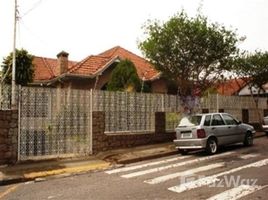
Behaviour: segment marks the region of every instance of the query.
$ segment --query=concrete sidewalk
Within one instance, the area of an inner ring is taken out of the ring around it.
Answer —
[[[15,165],[9,166],[5,165],[0,167],[0,185],[14,184],[15,183],[30,181],[41,181],[50,178],[64,177],[66,176],[75,175],[92,171],[104,170],[109,168],[118,167],[118,164],[122,165],[123,164],[134,162],[142,160],[164,156],[173,154],[177,153],[173,143],[162,143],[164,144],[159,144],[142,146],[133,148],[124,149],[109,151],[90,156],[84,158],[76,159],[58,159],[42,161],[35,162],[31,162],[19,163]]]
[[[155,158],[171,155],[177,154],[174,144],[172,143],[164,143],[160,144],[148,145],[132,148],[109,151],[86,157],[87,158],[73,159],[58,159],[35,162],[21,163],[15,165],[9,166],[0,166],[0,185],[4,185],[22,182],[31,181],[40,181],[51,178],[65,177],[66,176],[75,175],[92,171],[104,170],[109,168],[118,167],[123,164]],[[265,132],[257,132],[255,137],[259,137],[266,136]]]

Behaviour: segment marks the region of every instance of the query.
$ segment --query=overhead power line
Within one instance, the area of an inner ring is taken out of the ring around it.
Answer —
[[[21,18],[22,18],[27,15],[38,7],[42,2],[42,0],[37,1],[39,2],[34,3],[32,7],[27,11],[23,14],[22,14]]]

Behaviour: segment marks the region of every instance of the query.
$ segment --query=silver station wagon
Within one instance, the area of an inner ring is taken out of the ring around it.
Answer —
[[[182,154],[187,154],[189,150],[198,149],[205,149],[208,154],[215,154],[220,146],[226,145],[243,142],[245,146],[253,146],[253,138],[255,131],[253,127],[247,124],[242,123],[229,114],[225,113],[207,113],[205,114],[196,114],[191,116],[183,117],[176,129],[176,138],[174,141],[176,147],[180,152]]]
[[[267,137],[268,135],[268,115],[263,118],[264,126],[263,124],[263,129],[266,133]]]

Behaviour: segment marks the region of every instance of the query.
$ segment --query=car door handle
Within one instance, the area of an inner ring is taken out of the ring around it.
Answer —
[[[217,128],[213,127],[210,129],[214,130]]]
[[[232,127],[229,126],[228,128],[230,129]]]

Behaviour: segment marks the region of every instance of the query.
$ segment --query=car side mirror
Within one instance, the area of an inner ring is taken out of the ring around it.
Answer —
[[[237,122],[238,125],[243,123],[240,121]]]

